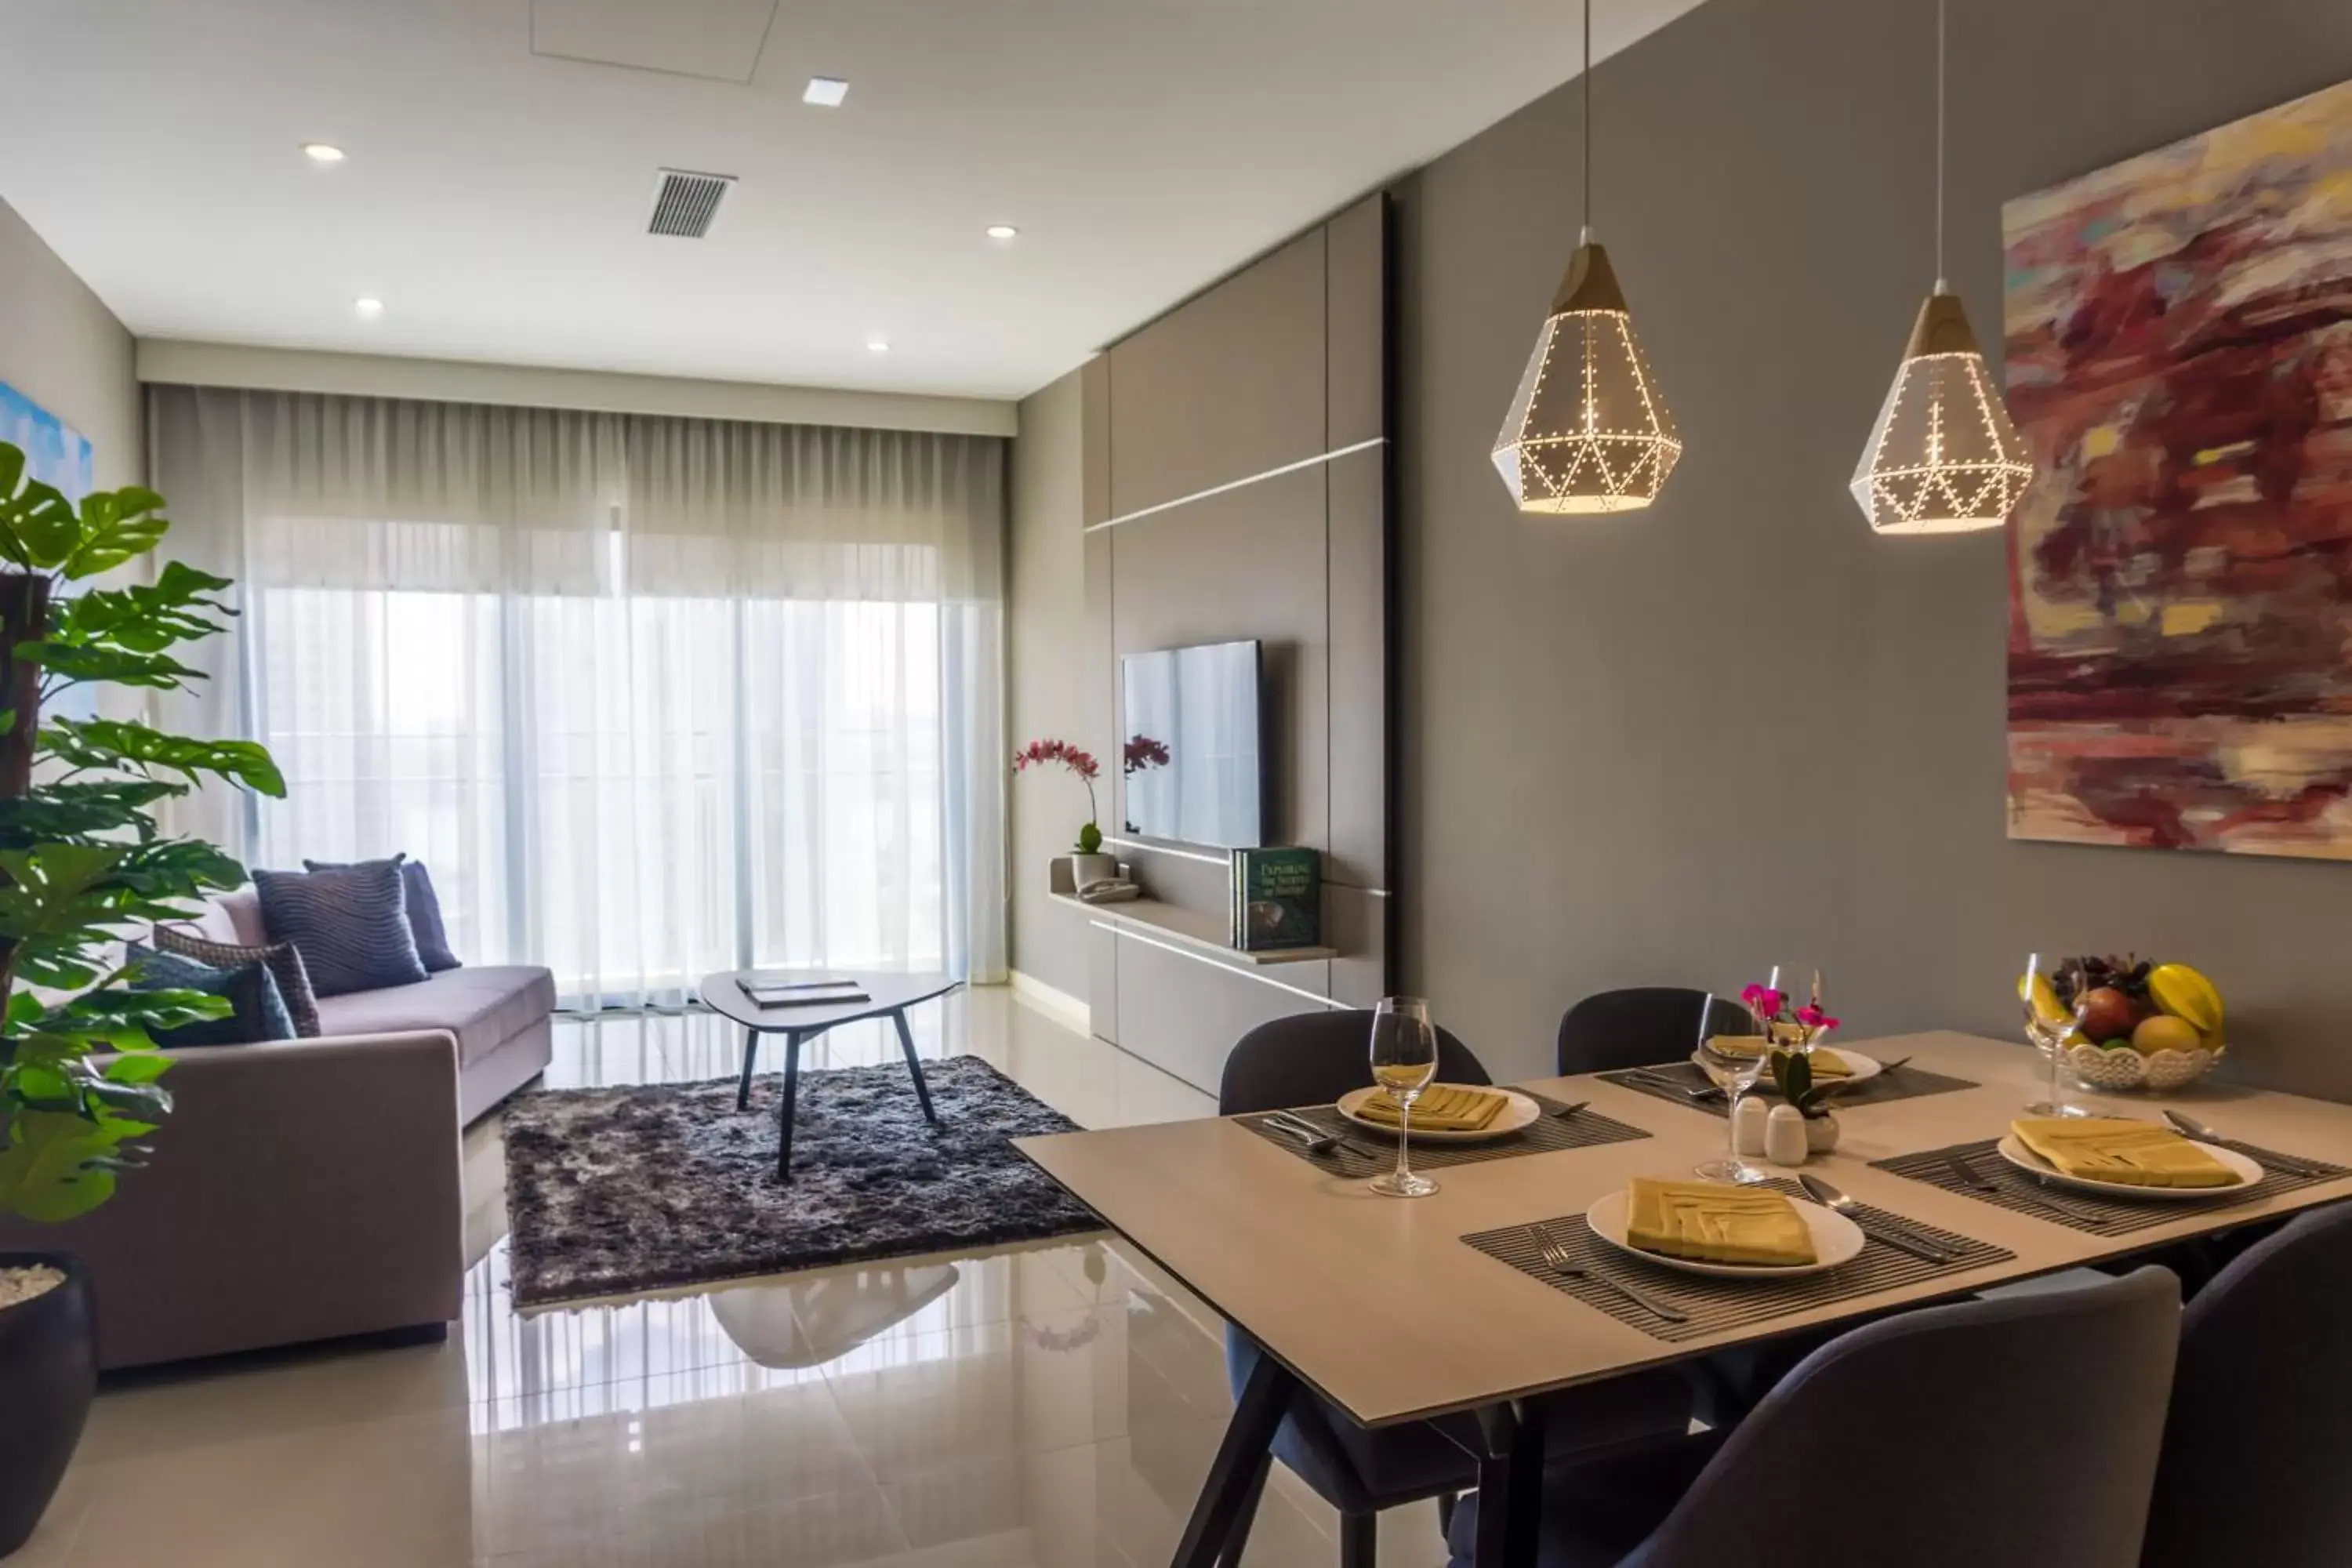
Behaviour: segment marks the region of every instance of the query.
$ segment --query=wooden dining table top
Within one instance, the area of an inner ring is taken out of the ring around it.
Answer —
[[[1442,1191],[1418,1201],[1382,1197],[1226,1119],[1213,1118],[1020,1139],[1015,1145],[1136,1247],[1360,1424],[1373,1427],[1592,1383],[1718,1350],[2106,1259],[2352,1196],[2352,1176],[2327,1181],[2248,1204],[2180,1204],[2166,1220],[2120,1237],[2102,1237],[1878,1169],[1870,1161],[2000,1135],[2047,1086],[2046,1062],[2028,1047],[1947,1031],[1851,1042],[1854,1049],[1976,1082],[1976,1088],[1844,1109],[1841,1147],[1806,1165],[1862,1202],[2011,1250],[2014,1258],[1670,1344],[1465,1245],[1465,1234],[1574,1215],[1636,1174],[1679,1177],[1727,1148],[1726,1118],[1584,1075],[1521,1084],[1559,1101],[1590,1100],[1593,1110],[1652,1133],[1644,1139],[1451,1166],[1433,1172]],[[2175,1106],[2210,1123],[2217,1134],[2283,1153],[2352,1164],[2352,1106],[2208,1081],[2168,1096],[2077,1094],[2084,1106],[2145,1119]]]

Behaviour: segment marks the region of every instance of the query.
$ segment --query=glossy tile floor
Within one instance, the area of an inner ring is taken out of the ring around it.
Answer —
[[[736,1568],[868,1563],[1001,1568],[1143,1568],[1168,1561],[1230,1411],[1214,1314],[1113,1241],[1084,1238],[929,1266],[867,1266],[735,1285],[701,1294],[522,1317],[508,1304],[500,1152],[494,1118],[466,1140],[470,1268],[462,1328],[443,1346],[289,1354],[142,1380],[102,1394],[73,1468],[40,1531],[8,1568]],[[981,1055],[1082,1125],[1103,1126],[1213,1113],[1209,1098],[993,987],[916,1012],[919,1047]],[[551,1086],[730,1077],[738,1037],[716,1019],[692,1016],[560,1023]],[[1335,1516],[1294,1478],[1277,1468],[1251,1542],[1250,1564],[1336,1564]],[[1382,1518],[1383,1564],[1443,1562],[1433,1508]],[[818,1042],[814,1067],[894,1059],[895,1042],[864,1026]]]

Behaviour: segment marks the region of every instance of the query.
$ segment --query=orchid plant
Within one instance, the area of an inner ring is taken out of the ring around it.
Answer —
[[[1033,766],[1060,764],[1077,775],[1087,790],[1089,817],[1077,835],[1076,848],[1080,855],[1099,854],[1103,840],[1098,825],[1094,783],[1100,772],[1098,761],[1090,752],[1062,740],[1043,739],[1033,741],[1013,754],[1013,766],[1015,772],[1024,772]]]
[[[1807,1119],[1815,1120],[1830,1114],[1830,1100],[1843,1085],[1843,1079],[1815,1080],[1808,1053],[1820,1039],[1840,1026],[1841,1020],[1830,1015],[1816,1000],[1791,1008],[1787,994],[1768,985],[1749,984],[1739,996],[1772,1044],[1769,1063],[1775,1085],[1783,1099]]]

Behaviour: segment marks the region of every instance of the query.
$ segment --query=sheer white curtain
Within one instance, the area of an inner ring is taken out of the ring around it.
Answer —
[[[994,438],[160,386],[151,392],[152,473],[172,505],[176,554],[238,579],[244,622],[211,689],[170,717],[203,732],[251,734],[271,745],[289,781],[285,802],[195,804],[196,823],[268,866],[406,851],[430,867],[461,955],[549,963],[567,997],[612,1004],[675,1001],[705,972],[742,963],[939,968],[982,980],[1003,975],[1002,443]]]

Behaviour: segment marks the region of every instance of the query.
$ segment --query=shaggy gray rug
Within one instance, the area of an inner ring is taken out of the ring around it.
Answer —
[[[1012,1147],[1010,1139],[1076,1128],[978,1058],[961,1056],[924,1064],[940,1125],[925,1122],[904,1064],[802,1072],[798,1092],[790,1184],[779,1184],[775,1167],[781,1074],[756,1079],[750,1110],[736,1110],[734,1079],[542,1091],[509,1101],[503,1121],[513,1300],[524,1307],[898,1256],[954,1251],[1099,1228],[1097,1218]]]

